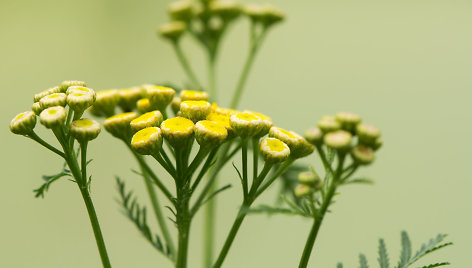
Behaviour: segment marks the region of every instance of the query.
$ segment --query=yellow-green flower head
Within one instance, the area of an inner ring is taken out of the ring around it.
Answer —
[[[148,98],[143,98],[137,101],[137,108],[139,112],[144,114],[145,113],[149,112],[153,110],[153,107],[152,107],[150,102]]]
[[[231,20],[239,16],[242,12],[240,4],[239,5],[236,1],[226,0],[223,0],[219,1],[215,1],[210,4],[209,9],[211,13],[220,17],[224,20]]]
[[[205,146],[214,147],[224,142],[228,136],[228,133],[225,127],[219,123],[207,120],[203,120],[195,123],[195,138],[200,146],[205,147]]]
[[[86,83],[82,81],[72,80],[66,80],[68,81],[63,81],[60,86],[60,89],[62,93],[66,93],[69,87],[75,86],[86,87]]]
[[[172,146],[177,147],[186,146],[187,142],[193,137],[195,124],[192,121],[186,118],[182,117],[177,117],[168,119],[163,122],[160,127],[163,135],[165,139],[169,141]]]
[[[41,98],[41,99],[39,102],[40,105],[43,110],[50,107],[59,106],[65,106],[66,104],[66,94],[62,93],[54,93]]]
[[[341,124],[341,128],[352,133],[354,133],[356,129],[356,126],[361,123],[361,118],[359,115],[349,112],[339,112],[335,117],[337,121]]]
[[[244,138],[253,137],[258,134],[259,134],[264,125],[261,118],[253,113],[242,112],[230,116],[230,125],[237,136]]]
[[[118,91],[119,90],[113,89],[109,90],[104,90],[97,92],[96,97],[96,99],[94,103],[94,107],[102,111],[105,115],[109,116],[114,114],[115,107],[116,107],[119,102],[120,98],[120,95]]]
[[[312,127],[306,131],[304,136],[306,140],[312,144],[317,145],[318,145],[322,144],[323,140],[323,133],[320,128],[316,127]]]
[[[357,134],[359,139],[359,143],[371,146],[375,144],[376,140],[380,137],[380,131],[375,126],[367,124],[361,124],[357,126],[356,130],[356,134]]]
[[[375,152],[376,151],[382,147],[383,146],[383,142],[382,139],[378,138],[377,138],[375,142],[372,146],[372,148]]]
[[[66,94],[67,95],[69,95],[73,93],[79,93],[88,94],[92,95],[94,102],[96,99],[96,94],[94,90],[93,89],[82,86],[71,86],[67,89]]]
[[[33,103],[33,104],[31,108],[34,113],[39,116],[39,115],[43,109],[41,107],[39,103],[40,102],[37,102]]]
[[[174,98],[171,103],[171,108],[174,114],[177,115],[179,113],[180,109],[181,102],[182,102],[180,97],[176,97],[178,98]]]
[[[94,139],[98,136],[101,131],[101,129],[100,125],[97,121],[83,118],[83,119],[76,120],[71,123],[70,128],[70,134],[76,139],[80,142],[84,142],[93,140]]]
[[[272,126],[273,126],[273,123],[271,118],[263,114],[252,111],[247,111],[247,110],[243,112],[251,113],[261,118],[262,122],[261,128],[260,132],[256,134],[256,137],[261,137],[267,134]]]
[[[283,161],[288,158],[291,152],[289,147],[285,143],[278,139],[274,138],[265,138],[261,140],[260,145],[260,151],[266,161],[272,163],[278,163]]]
[[[269,5],[265,4],[262,8],[263,9],[262,14],[262,23],[267,26],[270,26],[274,24],[282,21],[286,18],[284,12],[277,8],[271,5]]]
[[[91,106],[94,102],[94,96],[91,94],[84,91],[76,91],[67,95],[67,103],[71,109],[78,113],[81,113]]]
[[[141,87],[131,87],[133,88],[120,89],[119,92],[120,98],[119,102],[119,106],[121,107],[124,112],[129,112],[136,108],[137,102],[138,100],[142,98],[145,92]]]
[[[346,150],[350,148],[351,147],[352,137],[351,133],[348,132],[343,130],[338,130],[329,133],[325,135],[324,140],[324,142],[327,146],[337,150]]]
[[[324,132],[322,133],[326,133],[338,130],[341,128],[341,124],[334,118],[336,117],[328,116],[324,116],[318,123],[318,127]]]
[[[150,155],[159,152],[162,146],[163,138],[161,129],[157,127],[148,127],[136,132],[132,138],[131,143],[132,148],[138,153],[144,155]]]
[[[159,127],[160,125],[163,121],[163,116],[160,111],[155,110],[157,111],[154,111],[148,112],[132,120],[130,124],[132,130],[137,131],[138,131],[145,128],[152,127]]]
[[[60,87],[56,86],[45,90],[39,93],[34,96],[34,102],[39,102],[41,98],[42,98],[48,95],[55,93],[60,93]]]
[[[297,185],[294,191],[296,197],[299,197],[308,196],[312,194],[313,194],[313,189],[309,186],[304,184],[300,184],[298,185]]]
[[[181,1],[172,2],[172,3],[168,5],[168,12],[171,18],[175,20],[179,20],[186,21],[190,20],[193,16],[194,15],[192,1],[185,0],[181,0]]]
[[[304,157],[310,154],[314,151],[314,146],[307,141],[300,135],[292,131],[288,131],[278,127],[271,127],[269,133],[269,137],[273,137],[278,139],[282,141],[288,145],[291,151],[291,157],[295,158],[299,158]]]
[[[59,126],[63,125],[66,119],[67,115],[65,108],[61,106],[54,106],[56,107],[51,107],[46,109],[41,112],[39,117],[40,119],[40,123],[44,125],[47,128],[55,128]]]
[[[207,92],[202,91],[186,90],[182,90],[180,94],[181,101],[185,101],[192,100],[196,101],[199,100],[203,100],[207,101],[209,96]]]
[[[93,106],[89,107],[88,112],[93,115],[97,117],[101,117],[106,115],[103,112],[92,105]]]
[[[253,20],[254,21],[258,22],[262,20],[264,15],[264,9],[262,5],[256,4],[248,4],[250,5],[246,5],[243,9],[243,13]]]
[[[305,171],[307,172],[303,172],[299,173],[298,178],[299,183],[305,185],[309,186],[317,190],[321,188],[323,184],[323,182],[318,175],[313,171]]]
[[[184,22],[180,21],[172,21],[174,22],[167,23],[159,27],[158,32],[161,36],[168,39],[173,41],[177,41],[183,34],[186,30],[188,25]]]
[[[211,106],[209,102],[205,101],[183,101],[180,107],[180,111],[182,116],[191,120],[194,122],[200,121],[201,120],[205,120],[208,115],[210,114],[211,110]]]
[[[36,117],[35,113],[31,111],[27,111],[19,114],[14,117],[11,121],[9,126],[12,133],[20,135],[26,135],[32,132],[36,124]]]
[[[133,112],[129,112],[127,113],[120,114],[107,118],[104,122],[104,126],[106,130],[114,136],[120,138],[127,138],[131,134],[131,130],[130,123],[133,119],[137,118],[139,116],[135,113]]]
[[[171,88],[167,87],[159,86],[154,86],[156,87],[151,87],[147,89],[147,96],[150,101],[151,105],[156,107],[160,110],[164,110],[172,101],[175,95],[175,90]]]
[[[206,120],[212,121],[218,123],[226,128],[226,129],[228,133],[228,139],[230,139],[234,137],[235,135],[233,130],[230,124],[230,115],[228,114],[224,114],[212,112],[207,116],[207,118]]]
[[[373,162],[375,158],[374,152],[372,148],[362,145],[358,145],[351,149],[351,154],[355,162],[361,165],[367,165]]]

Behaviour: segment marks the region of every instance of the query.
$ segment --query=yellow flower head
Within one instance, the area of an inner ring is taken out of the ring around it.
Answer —
[[[369,147],[362,145],[358,145],[351,149],[351,154],[355,162],[361,165],[366,165],[370,164],[374,161],[375,157],[373,149]]]
[[[265,138],[261,140],[260,145],[260,150],[265,160],[266,161],[272,163],[278,163],[283,161],[288,158],[290,154],[290,150],[288,146],[285,143],[278,139],[274,138]]]
[[[306,140],[312,144],[317,145],[318,145],[322,144],[323,140],[323,133],[320,128],[316,127],[312,127],[306,131],[304,136]]]
[[[180,109],[181,115],[195,122],[206,119],[206,118],[211,111],[211,106],[209,102],[205,101],[183,101],[181,104]]]
[[[131,141],[131,145],[134,150],[140,154],[145,155],[150,155],[157,152],[161,149],[163,140],[162,135],[161,129],[157,127],[149,127],[141,130],[135,133]]]
[[[183,34],[186,30],[188,25],[184,22],[180,21],[173,21],[168,23],[167,23],[159,27],[158,32],[161,36],[168,39],[173,41],[177,41]]]
[[[50,107],[46,109],[41,112],[39,117],[40,119],[40,123],[44,125],[47,128],[55,128],[59,126],[63,125],[66,119],[67,115],[65,108],[61,106],[53,106],[55,107]]]
[[[353,113],[347,112],[339,112],[335,117],[337,121],[341,124],[341,128],[352,133],[354,133],[356,129],[356,126],[361,123],[361,117],[358,115]]]
[[[114,136],[120,138],[128,138],[131,133],[131,131],[130,122],[134,119],[138,117],[137,113],[131,112],[128,113],[119,114],[108,118],[104,121],[104,126],[106,130]]]
[[[26,135],[32,132],[36,124],[36,117],[35,113],[31,111],[27,111],[19,114],[14,117],[11,121],[9,126],[12,133],[20,135]]]
[[[210,11],[211,13],[220,17],[224,20],[229,20],[233,19],[237,17],[241,14],[241,7],[237,2],[229,0],[220,0],[222,1],[217,1],[211,2],[210,7]]]
[[[175,90],[171,88],[167,87],[159,86],[154,86],[156,87],[151,87],[147,88],[147,94],[148,98],[150,101],[151,105],[156,107],[160,110],[164,110],[172,101],[175,95]]]
[[[72,122],[70,126],[70,134],[76,139],[80,142],[90,141],[94,139],[98,136],[101,131],[101,129],[100,125],[97,121],[89,119],[80,119]]]
[[[281,128],[275,127],[271,127],[269,133],[269,137],[273,137],[279,139],[288,145],[291,151],[291,157],[300,158],[306,156],[310,154],[314,151],[314,146],[307,142],[303,137],[296,133],[292,131],[288,131]]]
[[[67,95],[69,95],[73,93],[79,93],[88,94],[92,95],[93,99],[94,102],[96,98],[96,94],[94,90],[90,88],[88,88],[84,86],[71,86],[67,89],[66,94]]]
[[[357,133],[359,139],[359,143],[371,146],[375,145],[377,139],[380,138],[380,133],[379,129],[372,125],[366,124],[359,124],[356,129],[356,135]]]
[[[39,115],[43,109],[41,107],[39,103],[40,102],[37,102],[33,103],[33,104],[31,108],[34,113],[39,116]]]
[[[234,132],[230,124],[230,115],[228,114],[223,114],[212,112],[207,116],[207,120],[215,122],[225,127],[228,133],[228,139],[230,139],[234,137]]]
[[[260,118],[261,118],[262,122],[261,128],[260,132],[256,134],[256,137],[261,137],[267,134],[272,126],[273,126],[273,123],[271,118],[263,114],[252,111],[245,111],[245,112],[254,114]]]
[[[80,113],[84,111],[91,106],[94,102],[94,95],[91,94],[84,91],[76,91],[67,95],[67,103],[71,109],[73,109],[75,112]]]
[[[181,101],[185,101],[192,100],[196,101],[201,100],[207,101],[208,99],[208,93],[203,91],[184,90],[182,90],[180,94]]]
[[[61,84],[60,89],[62,93],[66,93],[69,87],[76,86],[86,87],[86,83],[82,81],[73,80],[69,80],[67,81],[63,81]]]
[[[163,122],[160,127],[163,135],[166,140],[168,140],[171,145],[175,147],[185,146],[189,140],[193,137],[194,129],[195,125],[192,121],[186,118],[180,117],[176,117],[174,118],[168,119]]]
[[[252,137],[261,132],[261,128],[265,126],[264,125],[261,118],[253,113],[242,112],[230,116],[230,125],[237,136],[244,138]]]
[[[114,114],[115,107],[116,107],[120,100],[120,95],[117,89],[111,89],[109,90],[104,90],[97,92],[96,97],[96,99],[94,103],[94,107],[102,111],[105,115],[110,116]]]
[[[144,114],[145,113],[149,112],[153,110],[153,107],[152,107],[150,102],[148,98],[143,98],[137,101],[137,108],[139,112]]]
[[[168,12],[171,18],[175,20],[179,20],[186,21],[192,18],[193,14],[193,8],[192,1],[186,0],[182,0],[180,1],[172,2],[172,3],[168,5]]]
[[[144,114],[132,120],[130,124],[131,128],[135,131],[138,131],[145,128],[152,127],[159,127],[163,120],[163,116],[160,111],[155,110],[157,111],[152,111]]]
[[[224,142],[228,135],[226,128],[222,125],[216,122],[206,120],[202,120],[195,124],[195,137],[200,146],[209,146],[213,147],[218,145]]]
[[[318,126],[326,135],[326,133],[338,130],[341,128],[341,124],[334,118],[336,117],[329,116],[325,116],[318,122]]]
[[[178,114],[180,110],[180,106],[182,101],[181,101],[180,97],[176,97],[178,98],[174,98],[171,103],[171,108],[175,116],[176,115]]]
[[[324,140],[324,142],[327,146],[337,150],[346,150],[350,148],[352,140],[352,136],[349,132],[342,130],[338,130],[329,133],[325,135]]]
[[[34,96],[33,100],[35,101],[33,102],[39,102],[41,98],[42,98],[48,95],[55,93],[60,93],[60,87],[56,86],[57,87],[50,88],[43,91],[35,95]]]
[[[41,99],[39,102],[41,109],[43,109],[43,110],[50,107],[59,106],[65,106],[66,102],[66,94],[62,93],[53,93],[51,94],[46,96],[42,98]]]
[[[145,92],[144,91],[141,87],[131,87],[133,88],[120,89],[119,92],[120,98],[119,102],[119,106],[121,107],[124,112],[129,112],[136,108],[137,102],[138,100],[142,98]]]

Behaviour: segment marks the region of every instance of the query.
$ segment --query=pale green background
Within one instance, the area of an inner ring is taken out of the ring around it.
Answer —
[[[294,1],[270,0],[287,12],[288,20],[270,33],[250,77],[242,107],[268,113],[280,126],[302,132],[324,115],[343,110],[354,111],[381,128],[385,142],[375,165],[358,173],[376,178],[375,186],[353,186],[344,188],[323,227],[309,267],[334,267],[337,261],[343,260],[347,267],[357,267],[357,253],[366,252],[371,263],[375,264],[377,239],[384,236],[396,259],[401,229],[410,231],[415,245],[440,232],[449,233],[456,246],[446,249],[429,260],[450,260],[455,268],[471,267],[470,253],[472,238],[470,157],[471,141],[472,2],[468,0],[338,0]],[[9,133],[7,124],[14,115],[30,108],[33,94],[67,79],[85,80],[94,89],[131,86],[154,81],[184,81],[184,76],[169,45],[155,36],[155,28],[167,20],[165,6],[171,1],[122,1],[104,0],[70,1],[46,0],[40,1],[0,0],[0,71],[2,140],[0,194],[0,267],[100,267],[98,254],[83,204],[74,184],[64,181],[54,184],[44,200],[34,198],[32,190],[41,184],[40,174],[56,173],[62,163],[57,157],[30,141]],[[94,175],[93,196],[114,267],[169,267],[169,263],[152,249],[120,213],[114,200],[116,196],[114,174],[123,175],[138,194],[144,194],[142,183],[129,169],[137,166],[121,144],[104,132],[91,146],[90,156],[95,159],[90,169]],[[297,218],[254,216],[246,221],[227,259],[226,267],[296,267],[311,222]],[[232,29],[224,44],[219,83],[226,100],[234,87],[247,47],[247,21]],[[228,230],[239,203],[240,188],[233,170],[227,169],[225,178],[236,186],[224,194],[226,203],[219,206],[218,229],[219,245]],[[190,267],[201,267],[201,221],[198,217],[192,230]],[[187,38],[186,50],[199,74],[204,76],[205,63],[198,46],[190,46]],[[272,191],[264,200],[271,202],[276,192]],[[51,141],[50,132],[40,131]],[[147,196],[141,195],[140,199],[147,202]],[[305,161],[317,161],[312,156]]]

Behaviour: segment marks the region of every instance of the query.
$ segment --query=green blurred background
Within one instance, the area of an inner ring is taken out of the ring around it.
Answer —
[[[357,173],[375,178],[375,186],[351,186],[343,188],[332,213],[326,218],[309,267],[335,267],[336,261],[343,261],[347,267],[357,267],[358,252],[366,253],[371,263],[375,265],[378,237],[384,237],[395,260],[399,249],[399,232],[404,229],[409,231],[415,246],[440,232],[448,233],[455,245],[433,256],[430,261],[450,260],[454,267],[471,267],[470,252],[472,237],[470,158],[472,129],[470,101],[472,97],[472,2],[468,0],[405,0],[389,1],[367,0],[337,0],[296,1],[270,0],[287,13],[288,20],[271,31],[256,61],[241,107],[269,114],[279,126],[301,132],[315,124],[321,116],[342,110],[356,112],[382,130],[385,144],[374,165]],[[99,257],[83,204],[76,186],[66,180],[53,184],[45,199],[35,199],[32,190],[41,184],[41,175],[57,172],[62,164],[57,157],[30,141],[9,133],[7,125],[13,116],[29,108],[35,93],[69,79],[85,80],[94,89],[125,87],[158,81],[184,81],[185,77],[168,43],[156,37],[155,28],[167,20],[166,10],[167,0],[141,1],[95,0],[71,1],[48,0],[0,0],[0,86],[3,100],[1,118],[1,152],[2,178],[0,182],[0,267],[100,267]],[[144,202],[148,200],[141,180],[129,170],[137,165],[123,146],[105,132],[91,145],[89,154],[94,160],[91,167],[94,178],[92,193],[114,267],[170,267],[169,263],[143,240],[130,222],[121,215],[116,202],[114,175],[123,176]],[[244,224],[227,259],[226,267],[296,267],[311,223],[300,218],[280,216],[251,216]],[[227,104],[247,51],[249,24],[245,21],[233,28],[225,41],[219,66],[219,86],[223,102]],[[240,193],[239,183],[232,169],[226,168],[224,178],[235,186],[224,194],[224,203],[220,203],[217,233],[221,245],[238,208]],[[192,229],[190,267],[201,267],[201,219],[197,218]],[[199,75],[205,77],[206,65],[201,50],[186,38],[185,48]],[[262,201],[268,204],[274,200],[276,191],[270,191]],[[39,131],[51,141],[50,132]],[[317,162],[312,155],[303,162]]]

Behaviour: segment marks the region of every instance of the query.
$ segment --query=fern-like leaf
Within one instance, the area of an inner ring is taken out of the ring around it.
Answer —
[[[423,266],[420,268],[433,268],[443,266],[450,265],[450,263],[448,262],[440,262],[442,263],[438,263],[427,265],[428,266]]]
[[[358,267],[363,268],[368,268],[368,263],[366,258],[364,254],[360,254],[359,257],[359,264],[360,266]]]
[[[452,242],[442,243],[442,241],[448,236],[444,234],[439,234],[434,238],[430,239],[428,243],[422,245],[421,247],[415,254],[405,265],[397,267],[400,268],[405,268],[410,266],[421,258],[433,252],[445,247],[452,245]]]
[[[383,239],[379,239],[379,244],[378,253],[379,255],[378,260],[380,267],[381,268],[389,268],[389,261],[387,252],[384,240]]]
[[[69,176],[67,177],[72,177],[70,173],[67,169],[64,168],[63,171],[57,174],[53,175],[43,175],[42,178],[45,182],[39,187],[38,188],[33,190],[35,194],[35,198],[40,198],[38,197],[44,198],[45,194],[49,189],[50,185],[61,178],[64,177]]]
[[[402,231],[401,236],[401,246],[402,246],[401,250],[400,259],[398,264],[397,267],[402,267],[410,260],[412,253],[411,242],[408,235],[406,231]]]

